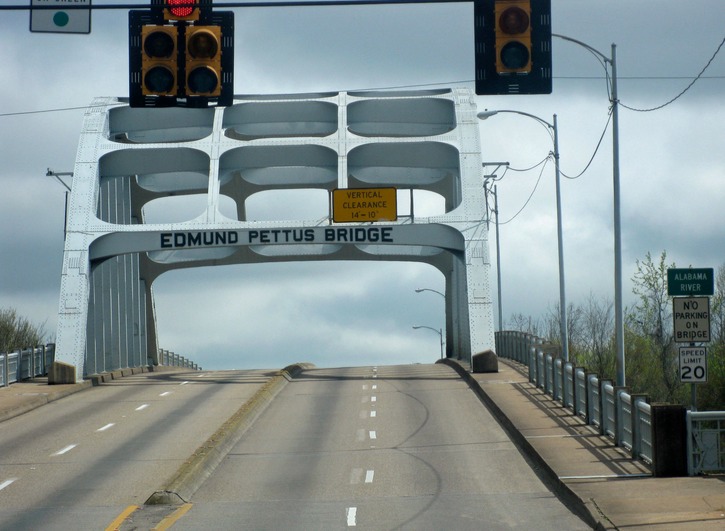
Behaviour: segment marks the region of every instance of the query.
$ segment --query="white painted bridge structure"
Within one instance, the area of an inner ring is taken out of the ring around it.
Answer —
[[[94,374],[159,362],[153,294],[153,281],[164,273],[183,268],[286,261],[359,260],[414,261],[434,265],[446,278],[446,356],[468,361],[476,353],[494,348],[487,219],[475,101],[469,88],[397,92],[352,92],[235,97],[233,106],[202,109],[172,108],[131,108],[119,98],[96,98],[86,111],[75,163],[67,220],[56,344],[56,360],[75,367],[76,382]],[[394,220],[371,223],[337,223],[333,219],[256,221],[246,219],[245,201],[254,194],[270,190],[315,189],[383,188],[432,191],[445,199],[445,213],[430,217],[401,216]],[[144,206],[155,199],[189,194],[206,195],[204,213],[182,222],[150,224],[144,221]],[[236,204],[236,216],[223,215],[219,205],[224,195]]]

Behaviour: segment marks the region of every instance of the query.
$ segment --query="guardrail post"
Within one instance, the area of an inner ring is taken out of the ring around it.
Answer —
[[[666,404],[655,404],[651,406],[652,420],[652,437],[653,455],[652,472],[655,477],[680,477],[687,476],[688,471],[687,462],[687,441],[686,408],[680,405]]]
[[[4,387],[9,386],[9,379],[8,375],[9,369],[9,354],[5,352],[2,356],[2,386]]]
[[[632,419],[631,420],[632,424],[631,428],[632,438],[632,447],[631,454],[633,459],[638,459],[642,451],[642,438],[640,413],[638,405],[639,402],[649,403],[650,400],[648,395],[644,394],[632,394],[631,397]]]

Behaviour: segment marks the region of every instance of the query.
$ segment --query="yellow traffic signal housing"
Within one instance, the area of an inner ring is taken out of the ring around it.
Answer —
[[[178,49],[177,45],[178,31],[177,26],[146,25],[141,28],[141,90],[143,95],[170,96],[178,93]]]
[[[199,0],[164,0],[163,16],[165,21],[198,21],[200,16]]]
[[[531,0],[496,0],[494,8],[496,44],[496,73],[527,73],[532,71],[531,6]]]
[[[195,25],[186,27],[185,75],[186,79],[186,96],[220,96],[222,89],[222,28],[218,26],[201,26]]]

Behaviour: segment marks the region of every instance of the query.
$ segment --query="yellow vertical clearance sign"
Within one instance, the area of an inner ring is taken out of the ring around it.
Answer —
[[[332,216],[334,222],[364,222],[397,221],[397,190],[392,187],[388,188],[365,188],[335,189],[332,193]]]

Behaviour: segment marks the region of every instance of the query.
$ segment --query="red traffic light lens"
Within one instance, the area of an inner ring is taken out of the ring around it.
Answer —
[[[514,35],[522,33],[529,27],[530,22],[529,15],[522,9],[518,7],[510,7],[505,9],[499,18],[499,26],[502,31],[503,32],[509,35]]]
[[[171,14],[177,17],[187,17],[191,15],[194,9],[194,5],[195,0],[167,0],[167,6]]]

